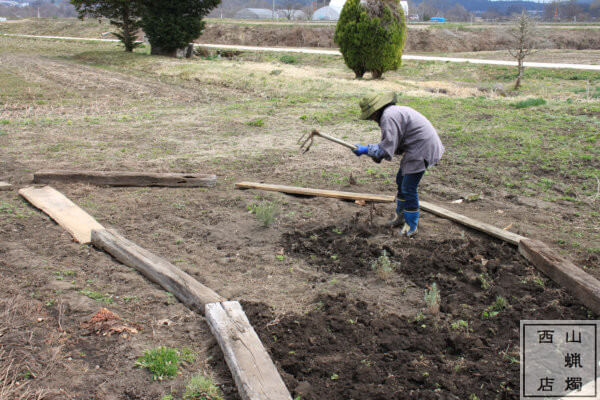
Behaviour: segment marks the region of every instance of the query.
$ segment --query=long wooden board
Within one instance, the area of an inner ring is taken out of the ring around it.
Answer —
[[[347,200],[361,200],[369,202],[393,202],[396,197],[389,195],[383,195],[338,191],[306,188],[249,182],[238,182],[235,186],[242,189],[257,189],[271,191],[275,191],[298,195],[317,196],[335,198]],[[519,241],[525,237],[499,228],[492,225],[475,220],[425,201],[420,201],[420,206],[422,210],[429,212],[440,217],[448,219],[466,226],[483,232],[518,246]]]
[[[361,200],[369,202],[393,202],[395,198],[394,196],[384,195],[377,195],[371,194],[318,189],[297,187],[290,186],[269,184],[250,182],[239,182],[234,185],[241,189],[256,189],[279,192],[297,195],[311,196],[326,197],[347,200]]]
[[[34,173],[34,183],[40,183],[45,184],[53,182],[63,182],[67,183],[78,182],[90,183],[95,185],[114,186],[153,186],[176,187],[209,187],[216,186],[216,175],[195,174],[165,173],[102,171],[80,171],[58,170],[44,170]]]
[[[288,400],[292,399],[284,383],[270,357],[250,323],[240,304],[234,300],[229,302],[206,304],[205,317],[225,356],[226,361],[237,385],[242,400]]]
[[[74,237],[77,242],[85,244],[91,242],[91,231],[94,229],[103,229],[103,227],[92,217],[76,205],[61,193],[49,186],[46,186],[41,188],[29,187],[21,189],[18,193],[26,199],[33,205],[41,210],[48,215]]]
[[[494,226],[465,216],[425,201],[420,201],[419,203],[421,209],[443,218],[451,220],[473,229],[478,230],[492,236],[510,243],[517,246],[521,240],[526,238],[525,237],[517,234]]]
[[[137,270],[153,282],[158,284],[171,293],[189,308],[199,312],[204,312],[205,304],[224,301],[225,299],[186,273],[167,261],[142,248],[113,231],[102,229],[94,229],[91,234],[91,239],[94,246],[105,251],[124,264]]]
[[[568,291],[582,303],[598,315],[600,315],[600,281],[590,275],[579,268],[569,261],[558,255],[542,242],[536,240],[524,239],[519,244],[519,252],[539,270]]]

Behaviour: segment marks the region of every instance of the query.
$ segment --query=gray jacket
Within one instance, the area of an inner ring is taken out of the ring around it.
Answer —
[[[380,125],[382,136],[381,142],[377,146],[377,158],[391,160],[393,156],[403,154],[400,166],[403,175],[418,173],[435,164],[440,160],[445,149],[434,127],[423,115],[410,107],[393,105],[386,108],[381,116]]]

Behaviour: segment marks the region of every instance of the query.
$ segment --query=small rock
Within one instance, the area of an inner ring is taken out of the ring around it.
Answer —
[[[0,181],[0,191],[7,191],[12,189],[12,185],[10,183],[2,181]]]
[[[312,385],[308,382],[303,382],[299,383],[295,390],[296,395],[301,396],[307,396],[311,394],[312,394]]]

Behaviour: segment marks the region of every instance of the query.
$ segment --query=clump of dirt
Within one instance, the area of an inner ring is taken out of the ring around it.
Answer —
[[[109,336],[113,334],[119,334],[123,336],[127,336],[127,334],[136,334],[140,328],[140,325],[129,324],[125,322],[115,313],[105,308],[102,308],[87,321],[81,322],[81,327],[96,335]]]

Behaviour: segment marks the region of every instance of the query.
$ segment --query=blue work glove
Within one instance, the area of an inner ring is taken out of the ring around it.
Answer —
[[[358,149],[352,150],[356,156],[362,156],[360,155],[368,154],[368,149],[369,149],[368,145],[356,145]]]

